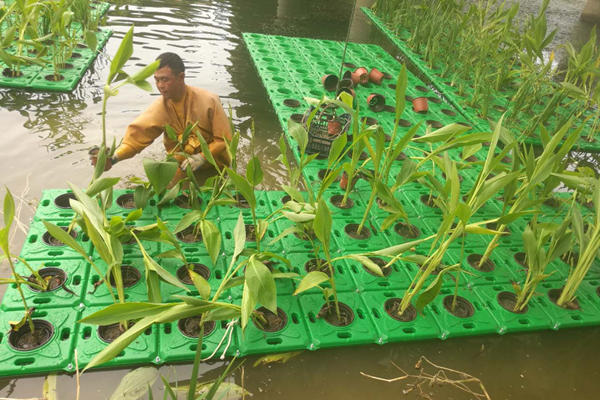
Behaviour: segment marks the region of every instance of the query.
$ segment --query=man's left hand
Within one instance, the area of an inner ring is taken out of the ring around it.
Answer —
[[[189,165],[193,171],[195,171],[200,168],[204,165],[206,164],[206,158],[201,154],[195,154],[189,156],[183,161],[182,162],[180,168],[184,171],[186,170]]]

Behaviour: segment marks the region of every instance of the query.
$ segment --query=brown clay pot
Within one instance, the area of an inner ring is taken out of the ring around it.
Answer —
[[[367,98],[367,102],[370,109],[375,112],[381,112],[385,107],[385,97],[381,95],[376,93],[371,93]]]
[[[337,76],[332,74],[327,74],[329,75],[324,75],[322,78],[322,82],[323,86],[327,91],[331,92],[335,91],[339,80]]]
[[[328,134],[333,136],[337,135],[341,132],[342,128],[341,123],[337,120],[333,119],[328,121]]]
[[[353,82],[351,78],[343,78],[343,79],[339,81],[339,87],[342,88],[348,88],[350,89],[354,87]]]
[[[415,112],[422,113],[426,113],[428,110],[428,101],[426,97],[417,97],[412,100],[413,109]]]
[[[378,85],[381,85],[383,78],[384,80],[385,74],[380,71],[376,68],[372,68],[368,75],[369,77],[370,82],[372,82]]]
[[[352,74],[352,80],[355,86],[359,84],[363,85],[367,84],[369,80],[368,73],[367,69],[363,67],[358,67]]]

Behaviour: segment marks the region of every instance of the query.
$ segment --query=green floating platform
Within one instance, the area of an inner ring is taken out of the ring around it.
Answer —
[[[105,45],[112,34],[112,30],[101,29],[96,33],[97,43],[96,51],[92,51],[84,46],[79,46],[74,49],[70,58],[66,60],[56,76],[52,63],[52,50],[41,59],[47,64],[43,66],[36,65],[20,66],[20,77],[11,77],[7,72],[8,66],[0,60],[0,87],[55,92],[69,92],[73,90],[93,63],[99,52]],[[90,5],[93,9],[93,13],[104,15],[110,7],[110,3],[104,2],[98,2]],[[10,47],[5,50],[9,53],[16,53],[16,48]],[[5,30],[9,21],[5,21],[0,28],[1,30]],[[77,31],[79,25],[74,22],[72,28]],[[7,6],[12,2],[7,1]]]
[[[472,82],[451,82],[442,76],[442,69],[438,66],[429,66],[422,56],[411,49],[405,42],[410,36],[410,32],[404,29],[400,29],[396,33],[368,8],[362,7],[362,11],[385,36],[399,49],[403,56],[425,80],[435,87],[443,96],[449,102],[476,128],[482,130],[489,130],[489,121],[479,115],[479,110],[468,105],[467,100],[473,95]],[[487,119],[497,122],[508,108],[510,97],[516,93],[516,89],[505,88],[503,93],[496,93],[491,106],[488,111]],[[582,139],[574,146],[578,150],[594,152],[600,152],[600,143],[593,131],[599,129],[593,126],[593,118],[584,122],[585,126],[582,133]],[[559,127],[559,121],[568,119],[560,112],[569,114],[575,110],[572,106],[565,109],[556,108],[559,112],[555,115],[551,116],[546,127],[550,129]],[[521,122],[513,124],[510,128],[517,133],[526,127],[527,122],[532,118],[533,114],[518,118]],[[536,145],[543,145],[538,137],[523,137],[524,142]],[[533,113],[541,113],[544,109],[544,104],[534,105]],[[584,136],[588,136],[591,131],[593,140],[589,141],[583,138]],[[584,114],[582,120],[589,116],[589,112]]]
[[[237,324],[218,322],[205,332],[201,356],[264,354],[296,350],[432,339],[600,325],[600,263],[598,259],[578,292],[579,309],[562,309],[552,301],[570,268],[561,261],[548,266],[554,274],[539,286],[539,293],[522,313],[510,312],[512,284],[524,280],[524,269],[521,263],[523,221],[510,226],[512,234],[505,236],[492,254],[488,268],[475,269],[470,261],[485,250],[488,242],[475,234],[466,236],[464,245],[451,246],[441,262],[445,265],[462,264],[462,272],[444,274],[440,295],[419,314],[411,306],[401,317],[397,312],[400,299],[420,270],[417,263],[395,262],[383,277],[372,275],[358,261],[336,260],[333,267],[339,299],[348,325],[337,326],[327,321],[328,314],[320,291],[315,288],[293,297],[300,278],[314,269],[316,256],[307,238],[290,234],[271,246],[270,250],[285,257],[290,265],[279,262],[271,265],[273,271],[298,273],[299,279],[290,280],[277,279],[278,313],[284,322],[278,331],[267,332],[251,321],[244,333]],[[107,283],[100,280],[105,268],[87,237],[76,231],[74,236],[90,255],[85,259],[71,252],[63,244],[45,242],[44,219],[66,228],[74,217],[68,201],[73,195],[69,190],[47,190],[43,194],[20,255],[34,267],[64,269],[67,284],[48,292],[36,292],[25,288],[27,303],[36,306],[34,318],[52,324],[48,342],[38,350],[14,350],[7,323],[20,320],[22,314],[16,287],[9,287],[0,307],[0,377],[64,371],[73,372],[75,363],[73,349],[77,349],[79,367],[85,365],[108,344],[101,336],[98,327],[78,322],[81,318],[112,303]],[[290,117],[309,108],[301,102],[303,97],[325,95],[320,82],[321,75],[333,71],[341,60],[342,44],[337,42],[252,34],[243,34],[284,130]],[[378,249],[434,234],[441,221],[439,210],[429,207],[423,199],[426,194],[417,184],[408,184],[396,195],[409,214],[410,227],[399,223],[385,229],[381,228],[387,214],[376,206],[371,210],[365,226],[368,238],[355,237],[353,228],[363,216],[371,188],[362,178],[350,194],[351,206],[341,208],[338,197],[344,194],[335,184],[324,194],[333,214],[332,237],[333,256]],[[180,320],[151,327],[105,367],[129,367],[134,365],[192,361],[198,343]],[[214,292],[222,282],[233,250],[232,230],[239,212],[249,223],[249,210],[239,201],[238,207],[220,206],[208,216],[220,229],[223,246],[219,259],[213,264],[202,242],[179,237],[182,250],[197,272],[205,277]],[[409,74],[409,95],[425,93],[432,98],[430,113],[418,114],[408,108],[401,117],[413,123],[439,118],[439,123],[446,124],[463,118],[452,104],[443,102],[416,77]],[[147,301],[144,263],[139,250],[132,244],[124,244],[124,271],[129,283],[124,292],[127,301]],[[347,62],[377,68],[394,76],[400,71],[401,65],[377,46],[349,43]],[[387,111],[375,112],[363,106],[367,95],[374,91],[386,95],[386,103],[394,108],[395,94],[390,78],[382,86],[372,85],[355,88],[363,118],[375,118],[387,133],[393,129],[394,113]],[[175,295],[198,296],[180,262],[173,259],[157,259],[164,269],[183,283],[188,290],[161,281],[162,301],[176,301]],[[159,208],[152,198],[137,225],[151,224],[159,217],[172,228],[190,211],[177,201]],[[257,213],[263,218],[279,210],[287,200],[284,191],[256,191]],[[108,212],[111,216],[124,217],[131,212],[131,191],[119,190]],[[318,187],[325,160],[315,160],[305,172],[307,180]],[[267,243],[290,227],[289,221],[282,219],[268,226]],[[476,217],[494,217],[500,213],[501,203],[491,200]],[[224,300],[240,305],[242,291],[235,287],[225,292]],[[167,244],[144,243],[148,254],[154,255],[171,249]],[[464,170],[464,186],[471,185],[477,171],[476,165],[472,171]],[[418,156],[420,144],[406,150],[407,156]],[[453,293],[458,288],[457,309],[451,313]],[[419,245],[415,250],[417,254],[427,255],[428,245]],[[18,269],[23,276],[29,275],[20,262]],[[289,144],[296,145],[291,137],[287,136]],[[476,156],[483,160],[485,150]],[[409,128],[401,126],[401,134]]]

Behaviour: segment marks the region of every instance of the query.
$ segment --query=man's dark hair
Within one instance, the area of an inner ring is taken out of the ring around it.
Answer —
[[[159,69],[167,66],[171,69],[174,74],[178,74],[185,71],[185,67],[181,58],[177,54],[170,52],[166,52],[161,54],[157,57],[157,60],[160,60]]]

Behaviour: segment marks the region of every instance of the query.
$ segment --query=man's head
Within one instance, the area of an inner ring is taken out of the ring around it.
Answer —
[[[165,99],[171,99],[177,101],[181,99],[185,91],[185,68],[182,59],[177,54],[168,52],[160,55],[156,59],[161,61],[158,68],[154,74],[157,88]]]

